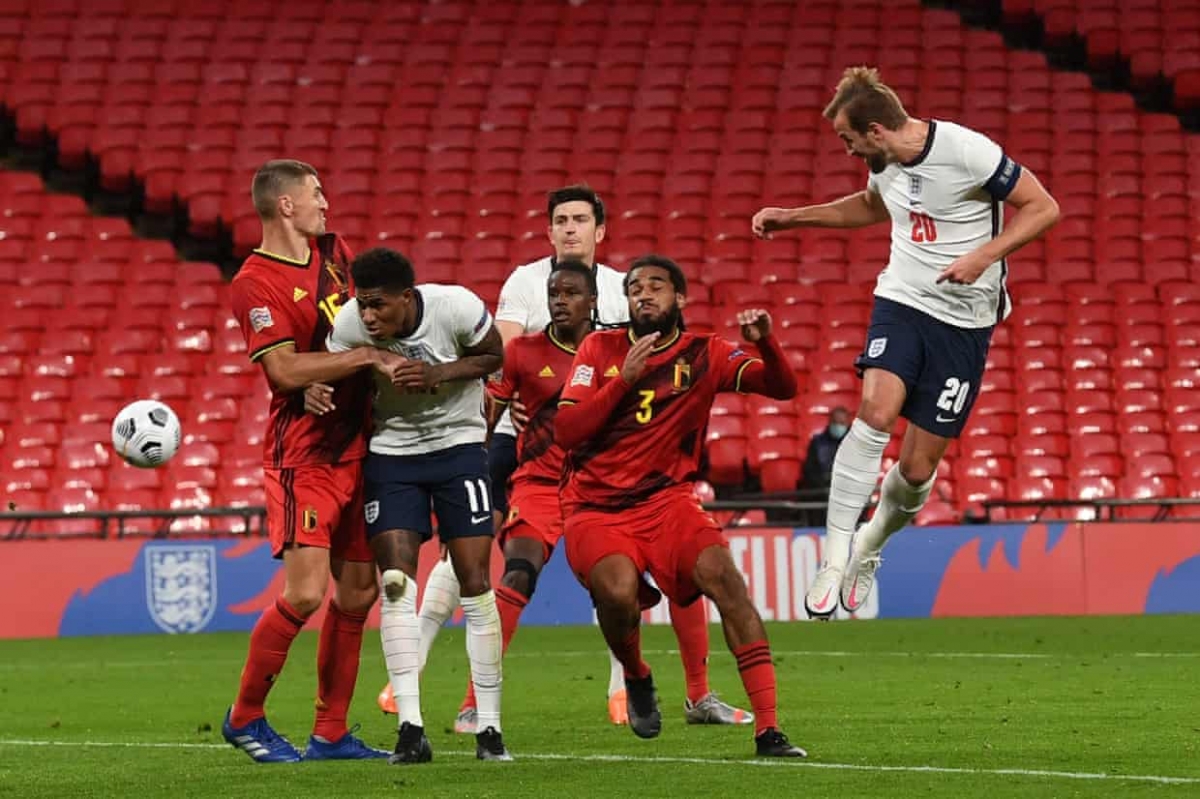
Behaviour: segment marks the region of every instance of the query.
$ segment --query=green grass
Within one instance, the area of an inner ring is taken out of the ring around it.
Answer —
[[[669,628],[651,628],[643,636],[664,703],[663,736],[647,742],[605,722],[606,659],[595,628],[526,628],[518,633],[505,668],[505,738],[517,760],[508,765],[473,760],[473,740],[449,732],[465,680],[462,629],[443,631],[423,678],[423,708],[436,759],[427,766],[399,768],[380,762],[258,766],[220,742],[218,725],[235,689],[247,636],[133,637],[0,642],[0,796],[309,796],[568,797],[605,796],[1071,797],[1200,796],[1200,637],[1195,616],[1121,618],[903,621],[771,626],[780,686],[781,722],[793,740],[810,749],[809,762],[753,765],[747,729],[687,727],[682,718],[683,678]],[[267,707],[276,727],[302,746],[311,725],[316,636],[303,634]],[[368,634],[353,717],[370,743],[391,749],[395,723],[373,707],[385,675],[376,635]],[[746,702],[731,659],[713,627],[712,684],[732,701]],[[1196,780],[1185,784],[996,773],[1007,769],[1180,777]],[[914,770],[922,766],[964,770],[951,773]],[[66,745],[34,746],[14,741],[49,741]],[[148,743],[194,745],[152,748]]]

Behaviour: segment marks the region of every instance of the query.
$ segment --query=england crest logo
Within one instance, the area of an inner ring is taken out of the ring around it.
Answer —
[[[885,337],[881,337],[870,340],[867,353],[869,358],[877,358],[883,354],[886,348],[888,339]]]
[[[364,508],[365,520],[369,525],[374,523],[379,519],[380,504],[378,500],[373,500],[366,503]]]
[[[212,619],[217,607],[216,564],[215,548],[210,545],[172,546],[150,545],[145,548],[145,562],[147,607],[154,622],[164,631],[173,634],[198,632],[204,629]]]

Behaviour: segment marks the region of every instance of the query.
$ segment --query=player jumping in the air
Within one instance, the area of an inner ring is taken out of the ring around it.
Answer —
[[[770,316],[759,309],[738,314],[747,349],[712,336],[684,333],[681,311],[686,302],[686,278],[677,263],[657,255],[636,259],[625,280],[632,327],[628,329],[593,333],[585,339],[573,362],[554,425],[556,442],[568,453],[562,496],[567,556],[572,569],[591,595],[606,642],[624,666],[629,724],[639,737],[652,738],[661,732],[661,716],[650,668],[641,657],[640,614],[648,588],[642,576],[647,571],[667,597],[686,607],[705,595],[719,608],[727,644],[734,655],[756,718],[756,751],[760,756],[797,757],[806,755],[780,732],[776,716],[776,680],[765,630],[717,522],[703,510],[693,491],[714,396],[721,391],[751,392],[788,400],[796,394],[796,382],[782,349],[770,334]]]
[[[466,648],[478,704],[477,757],[487,760],[511,760],[500,734],[501,656],[500,622],[489,575],[493,533],[485,440],[483,379],[502,366],[503,348],[489,311],[477,296],[463,287],[416,283],[412,265],[398,252],[379,247],[357,256],[351,267],[357,293],[338,314],[327,345],[332,352],[381,349],[404,357],[394,380],[378,380],[373,409],[374,427],[364,468],[366,526],[384,585],[380,635],[398,709],[400,728],[392,763],[426,762],[432,757],[420,710],[416,571],[420,545],[432,536],[431,503],[438,520],[438,537],[446,545],[461,588],[466,627]]]
[[[340,238],[325,231],[324,212],[328,206],[315,168],[299,161],[275,160],[257,170],[251,194],[263,226],[262,244],[244,263],[231,285],[233,312],[245,336],[252,360],[261,364],[272,389],[270,416],[264,441],[267,525],[274,556],[283,560],[285,581],[282,594],[265,610],[253,630],[238,695],[222,726],[223,738],[259,762],[295,762],[302,755],[265,720],[264,702],[304,621],[318,609],[333,574],[336,590],[327,610],[318,645],[318,689],[316,723],[304,757],[310,760],[386,757],[388,753],[368,747],[347,731],[346,718],[357,678],[364,622],[379,593],[362,517],[361,473],[366,450],[364,421],[369,401],[369,380],[357,373],[373,366],[384,381],[391,380],[402,359],[373,349],[336,354],[325,353],[325,339],[339,307],[350,297],[349,250]],[[304,388],[317,382],[333,385],[334,409],[321,417],[305,414]]]
[[[502,287],[495,323],[506,345],[523,334],[536,334],[539,340],[552,318],[547,303],[547,282],[557,263],[566,259],[579,259],[591,269],[598,294],[592,319],[599,328],[628,323],[628,304],[624,294],[624,273],[597,262],[597,248],[606,235],[606,207],[596,192],[584,185],[571,185],[550,192],[547,199],[548,235],[555,254],[516,268]],[[685,718],[689,724],[753,724],[753,714],[722,701],[710,687],[708,676],[709,632],[706,611],[703,602],[684,607],[672,602],[669,606],[670,619],[678,644],[686,681]],[[439,562],[428,577],[419,616],[422,630],[421,652],[424,657],[442,624],[454,613],[458,596],[452,570],[446,562]],[[495,427],[489,452],[494,509],[507,510],[509,481],[516,466],[515,429],[506,410]],[[613,724],[627,724],[624,669],[610,652],[610,677],[608,689],[608,713]],[[457,732],[474,732],[476,710],[473,696],[469,691],[461,705],[455,725]],[[386,688],[380,702],[385,711],[395,712]],[[527,404],[522,396],[516,396],[513,404]]]
[[[884,541],[915,518],[930,494],[939,463],[951,439],[960,436],[980,388],[993,327],[1008,315],[1012,307],[1006,288],[1007,256],[1056,224],[1059,206],[1028,169],[1024,169],[987,136],[950,122],[913,119],[874,68],[848,68],[824,114],[852,156],[864,158],[870,169],[866,190],[827,204],[790,209],[765,207],[753,217],[752,230],[761,237],[798,227],[860,227],[891,220],[891,258],[878,279],[866,347],[857,362],[864,383],[856,420],[839,446],[832,470],[824,561],[805,598],[810,616],[829,618],[840,604],[851,613],[862,606],[872,589]],[[885,449],[898,417],[910,420],[898,462],[883,479],[879,504],[871,520],[855,533],[856,524],[875,487]],[[1002,225],[1004,201],[1020,211],[1006,226]]]

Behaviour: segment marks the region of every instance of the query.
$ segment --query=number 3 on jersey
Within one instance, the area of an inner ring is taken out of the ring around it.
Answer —
[[[653,418],[653,408],[652,403],[655,397],[656,392],[653,390],[642,390],[638,392],[641,399],[635,417],[636,421],[641,424],[646,424]]]
[[[910,211],[910,219],[912,222],[912,228],[911,235],[912,241],[920,243],[933,242],[937,240],[937,233],[936,226],[933,219],[926,214],[915,211]]]

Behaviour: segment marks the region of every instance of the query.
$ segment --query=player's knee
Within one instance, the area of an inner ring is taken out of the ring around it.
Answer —
[[[914,457],[907,459],[902,459],[898,465],[900,475],[910,486],[921,486],[928,482],[936,473],[938,463],[927,458]]]
[[[897,420],[897,415],[892,409],[868,399],[864,399],[858,411],[857,418],[876,431],[885,432],[891,432]]]
[[[368,613],[379,597],[379,589],[377,583],[371,582],[370,584],[355,586],[346,586],[338,585],[336,593],[336,600],[338,605],[342,610],[352,613]]]
[[[709,547],[702,552],[696,562],[693,580],[700,589],[720,607],[729,603],[735,603],[740,599],[748,600],[748,593],[742,577],[728,556],[728,551],[721,547]]]
[[[289,586],[284,593],[284,600],[299,614],[306,619],[318,610],[324,598],[324,591],[311,587],[304,586],[296,587]]]
[[[505,572],[501,580],[502,585],[522,595],[528,599],[532,597],[535,590],[538,576],[538,570],[530,560],[522,558],[508,558],[505,563]]]
[[[640,575],[630,563],[628,568],[606,568],[596,567],[589,581],[593,598],[596,603],[611,606],[625,606],[636,607]]]
[[[459,574],[460,591],[461,597],[473,597],[482,595],[491,589],[490,579],[485,571],[473,572],[469,574]]]

